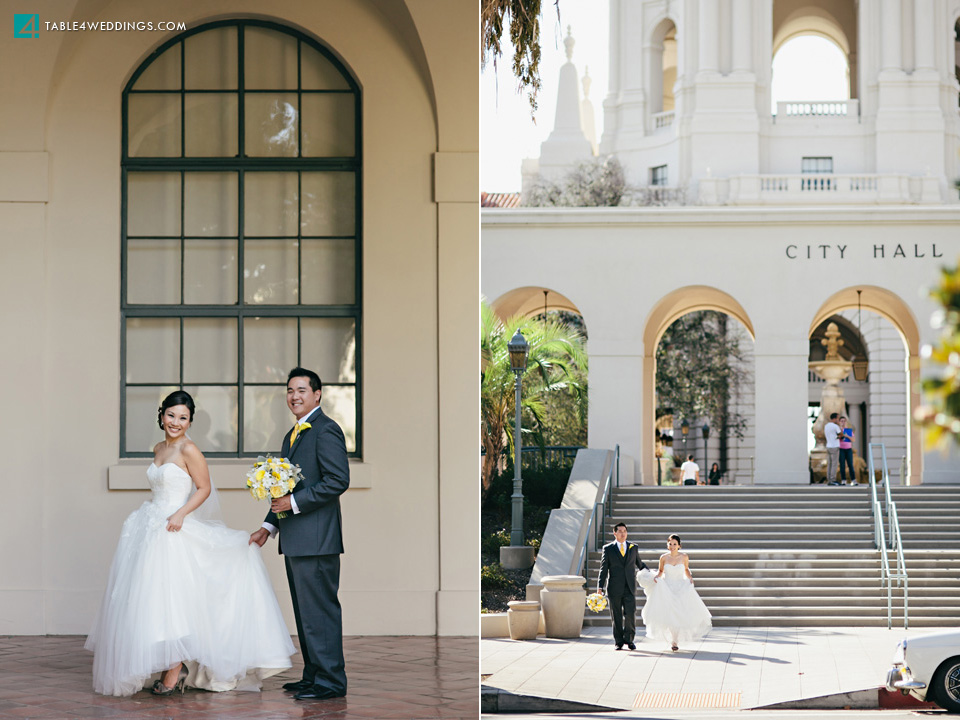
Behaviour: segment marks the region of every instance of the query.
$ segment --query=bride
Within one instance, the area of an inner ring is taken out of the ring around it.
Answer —
[[[154,694],[167,695],[188,686],[217,691],[235,689],[258,690],[263,679],[289,668],[294,649],[257,546],[248,543],[248,532],[229,529],[221,522],[217,492],[211,485],[205,457],[187,435],[196,407],[191,396],[180,389],[165,397],[157,414],[166,438],[154,447],[154,461],[146,471],[153,496],[125,520],[110,572],[102,605],[84,647],[94,652],[93,685],[97,693],[127,697],[141,690],[151,677],[161,673],[151,688]]]
[[[698,639],[704,636],[712,626],[711,615],[694,588],[692,575],[689,569],[688,555],[680,551],[681,539],[677,534],[671,534],[668,539],[668,552],[660,556],[658,572],[651,582],[642,582],[647,598],[641,614],[648,638],[660,639],[669,642],[673,651],[678,651],[678,642]]]

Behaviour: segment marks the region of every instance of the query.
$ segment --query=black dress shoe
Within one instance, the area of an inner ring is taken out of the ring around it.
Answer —
[[[618,651],[622,650],[623,645],[621,644],[616,644],[616,650]]]
[[[299,680],[301,681],[290,682],[286,683],[282,686],[283,690],[291,692],[299,692],[308,689],[312,687],[312,682],[305,680]]]
[[[331,690],[313,685],[299,692],[294,695],[294,699],[298,700],[317,699],[328,699],[344,697],[345,693]]]
[[[628,647],[630,651],[636,650],[636,646],[633,642],[627,644]]]

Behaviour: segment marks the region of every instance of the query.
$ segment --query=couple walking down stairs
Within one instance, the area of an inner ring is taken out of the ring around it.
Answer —
[[[868,487],[813,486],[622,487],[613,491],[612,514],[605,518],[606,534],[616,521],[628,524],[630,542],[639,546],[640,556],[649,566],[665,551],[668,534],[678,533],[693,568],[697,591],[713,615],[713,626],[887,626],[887,594],[881,586],[881,560],[873,542],[873,526]],[[891,487],[898,512],[909,582],[909,627],[939,627],[960,625],[960,486]],[[601,553],[590,553],[587,588],[596,589]],[[893,626],[903,626],[903,593],[895,587],[893,597]],[[585,625],[611,625],[607,611],[587,614]],[[638,590],[638,627],[643,600]]]

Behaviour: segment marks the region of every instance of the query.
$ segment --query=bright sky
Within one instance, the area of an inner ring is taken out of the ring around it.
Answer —
[[[588,3],[575,0],[559,0],[559,20],[552,0],[544,0],[541,21],[541,54],[540,70],[543,87],[539,95],[539,108],[533,122],[526,94],[517,92],[517,83],[511,72],[512,48],[507,41],[497,70],[490,61],[481,74],[481,190],[492,192],[518,192],[521,186],[520,165],[522,159],[539,156],[539,147],[553,128],[560,66],[566,61],[563,42],[568,25],[576,42],[572,59],[581,77],[586,66],[593,81],[589,97],[594,108],[597,137],[599,142],[603,127],[602,103],[608,92],[609,40],[609,0],[593,0]],[[849,98],[846,80],[846,62],[840,49],[828,40],[813,36],[802,36],[789,41],[778,52],[773,64],[773,102],[789,100],[840,100]]]

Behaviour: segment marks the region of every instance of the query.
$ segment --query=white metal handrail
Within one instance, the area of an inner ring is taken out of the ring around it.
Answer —
[[[871,506],[874,522],[874,541],[881,558],[881,589],[885,584],[887,591],[887,611],[888,629],[892,627],[892,602],[893,582],[898,588],[903,587],[904,629],[908,629],[909,605],[909,587],[897,510],[891,494],[889,470],[883,443],[868,443],[868,460],[869,482],[871,490]],[[879,447],[881,454],[881,481],[885,491],[886,523],[889,528],[888,533],[884,531],[885,520],[883,510],[876,491],[876,473],[874,463],[874,447]],[[896,571],[891,571],[887,549],[893,550],[896,561]],[[889,534],[889,547],[887,538]]]
[[[619,468],[620,452],[619,443],[615,447],[615,457],[609,472],[605,478],[603,490],[600,497],[600,501],[595,503],[587,527],[577,566],[584,578],[586,576],[586,564],[588,556],[588,551],[592,538],[595,550],[599,546],[602,531],[603,519],[612,507],[612,493],[611,486],[614,482],[619,488]]]

